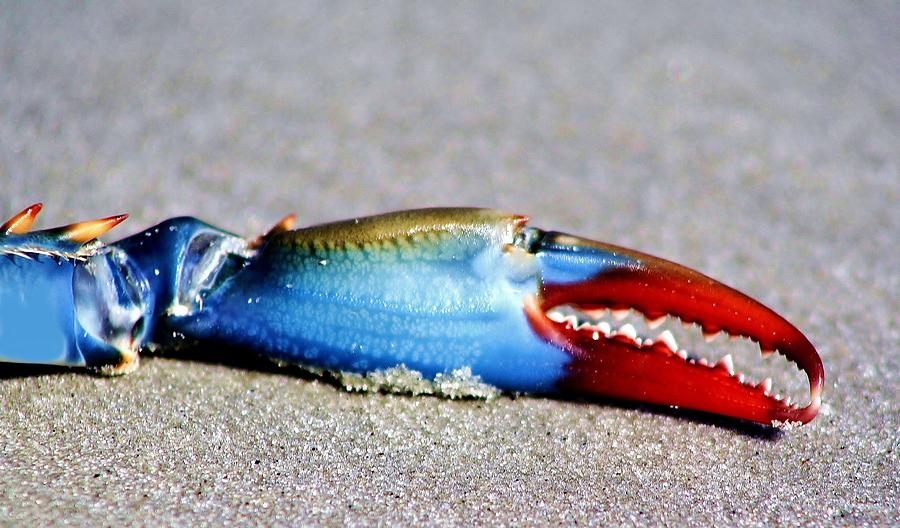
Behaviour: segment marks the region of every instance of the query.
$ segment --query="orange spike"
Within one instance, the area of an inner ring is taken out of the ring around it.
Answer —
[[[123,221],[128,218],[128,214],[122,214],[94,220],[75,223],[59,228],[60,236],[61,239],[67,239],[76,242],[85,243],[98,237],[104,234]]]
[[[283,232],[290,231],[295,225],[297,218],[297,214],[289,214],[283,218],[277,223],[266,233],[258,237],[248,244],[251,249],[255,249],[261,246],[263,242],[275,235]]]
[[[269,237],[278,233],[285,232],[291,230],[295,226],[297,218],[297,214],[289,214],[283,218],[270,229],[266,236]]]
[[[24,234],[28,232],[42,207],[42,203],[35,203],[26,208],[6,221],[0,228],[0,234]]]

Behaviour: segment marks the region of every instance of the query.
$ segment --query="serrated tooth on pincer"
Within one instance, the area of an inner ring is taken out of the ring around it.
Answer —
[[[566,321],[566,316],[556,310],[547,312],[547,318],[553,321],[558,323],[562,323]]]
[[[594,321],[598,321],[607,315],[608,308],[598,308],[596,309],[586,309],[582,311],[586,317]]]
[[[674,351],[675,355],[676,355],[682,359],[687,361],[687,354],[685,350],[681,349],[680,350]]]
[[[623,309],[611,309],[611,313],[614,319],[618,321],[624,320],[630,313],[631,310],[627,308]]]
[[[606,336],[610,335],[612,331],[611,325],[608,322],[602,321],[596,325],[599,330]]]
[[[637,332],[633,325],[627,323],[621,326],[617,331],[618,335],[623,335],[627,337],[632,340],[635,340],[637,336]]]
[[[734,365],[733,358],[731,354],[727,354],[718,361],[717,366],[723,366],[730,375],[734,375]]]
[[[710,343],[714,341],[717,337],[719,333],[718,331],[714,332],[709,332],[703,331],[704,340],[706,343]]]
[[[678,350],[678,345],[672,333],[668,330],[665,330],[659,334],[656,339],[656,342],[663,342],[670,350],[674,352]]]
[[[647,325],[650,330],[655,329],[662,325],[666,320],[668,316],[665,315],[654,318],[650,318],[645,316],[645,320]]]
[[[768,359],[770,357],[775,353],[774,349],[761,348],[761,355],[764,359]]]
[[[578,321],[575,327],[576,330],[580,330],[588,328],[588,329],[592,328],[592,324],[588,321],[586,321],[580,320],[582,321]]]
[[[771,378],[767,377],[759,384],[763,389],[766,394],[768,394],[771,392],[773,383]]]

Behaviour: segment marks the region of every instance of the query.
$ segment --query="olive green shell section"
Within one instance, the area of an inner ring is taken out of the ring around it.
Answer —
[[[360,251],[371,253],[386,251],[410,256],[431,250],[448,242],[459,241],[480,242],[476,245],[496,243],[505,244],[512,243],[515,235],[527,221],[527,217],[505,213],[489,209],[467,208],[434,208],[403,211],[324,224],[276,234],[268,242],[268,250],[286,246],[304,253],[324,255],[347,251]]]

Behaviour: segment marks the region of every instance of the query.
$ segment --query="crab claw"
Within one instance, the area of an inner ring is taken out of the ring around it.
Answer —
[[[823,365],[813,345],[797,328],[773,311],[749,297],[702,274],[672,262],[635,251],[560,233],[535,231],[529,235],[529,250],[538,257],[541,277],[538,293],[526,306],[526,314],[533,329],[546,340],[567,351],[572,358],[559,385],[563,390],[693,409],[767,424],[808,422],[815,417],[820,406],[824,380]],[[609,328],[586,331],[571,318],[553,317],[551,310],[562,305],[587,313],[601,309],[616,311],[630,309],[642,313],[652,326],[666,316],[675,316],[683,321],[699,324],[706,335],[724,332],[732,336],[742,336],[758,342],[764,355],[776,350],[803,369],[809,381],[809,404],[802,408],[790,404],[770,394],[770,380],[757,385],[743,382],[742,377],[735,374],[731,356],[726,356],[717,365],[691,360],[675,345],[670,332],[663,332],[656,340],[636,338],[633,327],[624,324],[618,331],[603,331]]]
[[[462,370],[501,390],[569,395],[591,394],[687,408],[759,422],[807,422],[815,416],[821,400],[823,368],[814,348],[799,331],[775,313],[742,294],[689,269],[638,252],[527,226],[527,217],[480,209],[428,209],[399,212],[293,230],[290,216],[268,234],[248,243],[228,234],[176,220],[178,239],[167,265],[160,264],[154,239],[171,236],[171,225],[117,244],[141,269],[163,271],[143,274],[157,282],[155,338],[173,336],[190,341],[249,349],[275,361],[364,374],[403,366],[429,380]],[[801,409],[772,395],[768,380],[752,386],[736,376],[730,355],[715,365],[689,359],[664,330],[655,340],[639,338],[633,325],[584,327],[577,316],[599,309],[637,310],[654,322],[665,314],[699,324],[709,333],[721,331],[757,340],[765,351],[778,350],[805,370],[810,382],[810,404]],[[574,320],[557,316],[561,307],[575,311]]]

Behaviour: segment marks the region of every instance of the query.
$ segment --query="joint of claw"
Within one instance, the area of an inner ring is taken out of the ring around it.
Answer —
[[[780,386],[786,384],[785,390],[790,390],[792,398],[785,394],[773,394],[773,379],[766,371],[771,368],[767,361],[751,361],[752,355],[760,355],[764,358],[770,357],[774,351],[761,349],[757,342],[745,336],[731,334],[719,328],[703,327],[693,322],[681,320],[676,316],[668,314],[648,316],[634,309],[582,308],[571,305],[560,305],[552,308],[546,312],[547,318],[578,332],[588,332],[593,340],[610,339],[630,344],[639,351],[670,354],[698,367],[718,371],[753,389],[760,391],[765,395],[798,407],[791,400],[799,400],[805,389],[805,379],[782,379],[781,375],[775,374]],[[729,350],[715,359],[699,356],[699,352],[709,353],[712,349],[705,344],[717,341],[715,348],[740,349],[733,352]],[[736,357],[743,362],[751,363],[743,373],[736,370]],[[728,340],[719,339],[719,333],[728,336]],[[685,340],[685,346],[678,345],[681,340]]]

